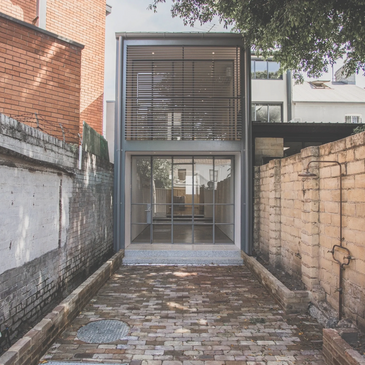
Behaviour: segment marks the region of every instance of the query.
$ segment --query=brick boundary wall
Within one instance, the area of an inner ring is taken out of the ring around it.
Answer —
[[[102,162],[100,158],[84,151],[81,171],[77,168],[79,161],[77,146],[73,146],[58,140],[26,125],[0,114],[0,217],[1,225],[0,245],[2,254],[0,258],[0,321],[1,331],[7,325],[11,332],[11,339],[17,338],[45,314],[107,260],[113,253],[113,164]]]
[[[291,291],[274,276],[254,258],[249,256],[243,252],[241,252],[242,257],[246,266],[257,276],[259,280],[269,291],[282,307],[287,314],[303,313],[307,313],[310,300],[308,291]]]
[[[327,365],[365,365],[365,358],[362,356],[355,350],[344,340],[341,337],[338,332],[334,329],[323,329],[323,352],[325,363]]]
[[[0,15],[0,114],[28,116],[29,120],[35,120],[34,116],[35,112],[43,122],[42,127],[45,132],[54,130],[58,138],[63,139],[60,123],[66,131],[66,142],[78,143],[80,98],[81,70],[81,53],[83,45],[66,39],[1,13]]]
[[[322,303],[327,303],[337,313],[339,304],[339,265],[332,259],[331,249],[340,242],[339,231],[340,231],[339,166],[325,161],[337,161],[342,165],[343,219],[343,246],[349,250],[351,257],[350,263],[343,271],[342,295],[343,299],[342,313],[344,318],[352,320],[361,330],[365,330],[365,160],[365,131],[325,145],[305,148],[298,154],[279,160],[272,160],[266,165],[255,168],[254,249],[256,254],[268,260],[269,264],[286,272],[302,280],[310,294],[310,301],[319,308]],[[304,171],[310,161],[322,161],[311,163],[309,170],[318,177],[301,177],[297,175]],[[346,263],[343,258],[346,253],[336,251],[336,257]],[[333,317],[331,313],[324,314]]]
[[[36,365],[41,357],[55,339],[64,329],[77,315],[117,269],[121,265],[124,254],[122,249],[104,264],[47,315],[22,338],[15,343],[7,352],[0,357],[0,365]]]

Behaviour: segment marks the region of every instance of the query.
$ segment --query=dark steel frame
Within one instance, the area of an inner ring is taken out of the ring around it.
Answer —
[[[116,101],[115,116],[114,202],[114,250],[118,251],[125,248],[125,215],[126,153],[158,153],[174,155],[184,155],[188,150],[192,154],[213,152],[219,156],[223,153],[240,154],[241,166],[241,237],[240,247],[246,254],[251,254],[252,242],[252,197],[253,193],[252,186],[253,173],[252,168],[252,132],[250,110],[251,95],[250,85],[251,71],[250,67],[251,55],[250,48],[245,45],[243,37],[237,34],[220,33],[216,34],[210,33],[117,33]],[[157,45],[174,46],[178,45],[193,46],[231,46],[240,47],[241,73],[241,81],[242,136],[241,141],[127,141],[125,137],[126,74],[126,49],[128,45],[137,45],[146,46]]]

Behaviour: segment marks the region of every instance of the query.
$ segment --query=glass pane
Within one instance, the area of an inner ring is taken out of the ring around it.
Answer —
[[[171,225],[169,224],[157,224],[153,226],[153,238],[152,242],[155,243],[171,243]]]
[[[193,243],[192,236],[192,225],[190,224],[174,224],[173,233],[173,243],[176,244],[182,244],[184,243],[191,244]]]
[[[269,105],[269,122],[274,123],[280,123],[282,122],[281,113],[281,105]]]
[[[199,224],[194,224],[194,243],[198,244],[201,243],[209,244],[213,244],[213,225],[211,224],[203,224],[205,225]]]
[[[233,243],[234,231],[234,226],[232,225],[224,225],[218,224],[220,225],[215,225],[215,242],[216,244],[223,243]]]
[[[132,205],[132,216],[131,218],[132,224],[137,223],[144,223],[149,224],[151,223],[152,215],[151,216],[152,212],[151,204],[141,204],[135,205],[136,204]]]
[[[166,204],[171,203],[172,174],[172,158],[153,157],[153,204]]]
[[[150,157],[145,157],[133,156],[132,159],[132,203],[151,203],[151,161]]]
[[[268,107],[269,106],[265,105],[256,104],[256,111],[255,109],[256,115],[256,121],[263,122],[268,122]]]
[[[204,224],[213,222],[213,205],[211,204],[199,204],[194,206],[194,224],[196,223],[200,223]],[[211,192],[213,191],[208,191]]]
[[[153,207],[153,223],[170,222],[171,220],[171,204],[154,204]]]
[[[174,159],[173,168],[173,215],[184,216],[190,216],[191,218],[192,212],[193,192],[193,172],[192,159],[180,158],[182,159]]]
[[[215,222],[218,223],[228,223],[233,224],[234,222],[234,206],[232,205],[216,205],[215,208]]]
[[[212,193],[209,194],[208,190],[213,191],[213,158],[209,157],[204,157],[200,158],[194,158],[194,192],[195,194],[194,199],[194,203],[197,204],[201,203],[205,203],[205,192],[207,192],[208,203],[212,203]]]
[[[282,75],[279,75],[279,72],[280,64],[276,62],[268,62],[268,66],[269,76],[270,79],[281,79],[282,77]]]
[[[150,243],[150,225],[148,225],[132,224],[132,230],[131,235],[132,243]]]
[[[216,158],[215,161],[216,178],[215,179],[215,204],[233,204],[234,200],[234,180],[232,158]]]
[[[251,78],[254,79],[255,77],[255,61],[251,61]]]
[[[265,61],[255,61],[255,71],[256,79],[267,79],[267,62]]]

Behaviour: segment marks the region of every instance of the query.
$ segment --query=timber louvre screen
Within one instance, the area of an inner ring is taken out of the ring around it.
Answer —
[[[125,134],[127,140],[241,140],[240,71],[240,47],[225,47],[167,46],[127,46],[126,92],[126,111]]]

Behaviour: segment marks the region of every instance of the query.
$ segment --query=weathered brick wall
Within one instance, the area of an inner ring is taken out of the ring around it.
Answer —
[[[105,0],[47,0],[47,8],[46,29],[50,31],[68,38],[80,43],[84,45],[85,47],[82,53],[81,72],[81,84],[80,127],[84,121],[102,135],[103,105],[104,73],[105,24],[106,12],[106,5]]]
[[[84,152],[81,170],[77,169],[78,161],[78,150],[51,137],[0,114],[0,222],[0,315],[0,326],[2,331],[6,323],[11,328],[12,337],[16,337],[19,331],[24,331],[57,301],[68,293],[106,260],[112,253],[112,226],[113,222],[112,205],[113,177],[112,164],[102,164],[98,157]]]
[[[0,0],[0,12],[8,15],[20,20],[24,21],[28,23],[32,23],[35,19],[37,15],[37,0]]]
[[[64,41],[49,33],[20,21],[13,20],[9,17],[0,15],[0,112],[9,115],[19,115],[35,113],[39,114],[39,118],[46,120],[48,126],[44,129],[57,127],[56,135],[62,136],[62,132],[59,127],[60,123],[67,131],[67,142],[78,143],[80,96],[80,76],[81,54],[82,47],[76,43]]]
[[[298,164],[298,156],[294,156],[281,160],[281,167],[277,173],[282,178],[278,186],[278,190],[277,195],[280,196],[281,218],[278,218],[281,241],[281,265],[293,276],[301,276],[300,244],[301,238],[301,203],[298,199],[298,191],[300,191],[301,184],[298,178],[298,171],[293,167]]]
[[[259,210],[261,214],[256,214],[255,223],[255,249],[262,252],[264,257],[275,248],[280,255],[269,254],[270,264],[283,267],[288,273],[299,276],[308,289],[312,291],[312,300],[316,302],[325,299],[334,309],[338,310],[339,267],[328,251],[340,243],[340,201],[339,178],[340,171],[338,165],[324,162],[310,164],[310,171],[318,174],[318,178],[303,178],[298,176],[310,161],[337,161],[341,163],[344,174],[343,179],[343,245],[349,249],[351,256],[355,258],[343,272],[343,311],[345,316],[354,320],[361,328],[365,329],[365,151],[365,132],[341,140],[317,147],[309,147],[302,150],[300,154],[267,164],[256,169],[255,196],[255,211]],[[348,262],[342,258],[347,253],[338,251],[335,256],[342,262]],[[272,199],[267,199],[268,184]],[[272,216],[281,216],[274,221]],[[266,227],[271,227],[268,235]],[[280,199],[280,209],[277,208]]]
[[[254,210],[254,248],[256,252],[260,252],[260,253],[267,261],[269,258],[269,241],[270,243],[269,234],[269,191],[270,187],[269,174],[269,164],[259,167],[255,167],[255,193],[254,197],[255,201]]]

